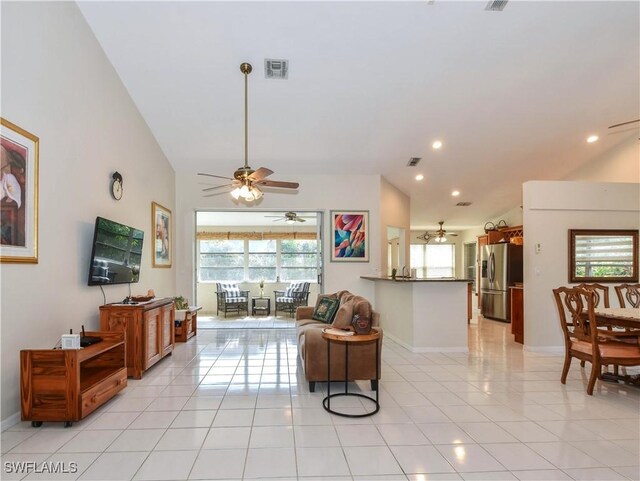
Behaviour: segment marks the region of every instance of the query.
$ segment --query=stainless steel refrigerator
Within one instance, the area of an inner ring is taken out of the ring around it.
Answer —
[[[481,299],[481,313],[485,317],[510,323],[510,296],[509,287],[522,282],[523,278],[523,246],[506,243],[502,243],[483,246],[481,254],[481,283],[480,287]]]

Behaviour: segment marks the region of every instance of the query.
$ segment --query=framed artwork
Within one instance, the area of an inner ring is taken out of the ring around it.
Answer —
[[[333,244],[331,254],[331,262],[369,262],[369,243],[370,243],[368,231],[369,211],[330,211],[330,216],[333,234]]]
[[[154,234],[154,241],[152,244],[152,266],[159,268],[170,268],[172,264],[172,230],[171,211],[155,202],[152,202],[152,227]]]
[[[11,263],[38,263],[38,178],[39,138],[3,118],[0,118],[0,146],[1,154],[0,177],[1,212],[0,221],[0,262]]]

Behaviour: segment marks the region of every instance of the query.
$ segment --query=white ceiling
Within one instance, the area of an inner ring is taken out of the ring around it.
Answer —
[[[638,132],[630,128],[607,134],[607,125],[640,117],[640,2],[510,2],[502,12],[484,11],[485,2],[423,2],[85,2],[80,8],[175,170],[184,173],[206,172],[227,175],[243,163],[243,79],[238,66],[248,60],[255,68],[249,79],[250,163],[253,167],[268,166],[278,174],[351,173],[381,174],[412,197],[411,227],[424,228],[444,219],[449,227],[480,224],[520,204],[522,181],[561,178]],[[289,79],[285,81],[264,79],[264,58],[290,59]],[[418,168],[405,167],[411,156],[424,157]],[[584,141],[590,133],[600,134],[600,141],[590,145]],[[445,142],[441,152],[430,149],[434,138]],[[453,207],[458,200],[473,201],[472,208]],[[412,179],[417,172],[426,175],[421,184]],[[463,192],[458,199],[449,196],[453,188]]]
[[[234,227],[254,227],[285,228],[293,230],[303,227],[307,228],[309,227],[313,228],[317,225],[316,214],[312,212],[304,212],[298,211],[295,213],[306,221],[293,224],[288,224],[283,220],[284,212],[258,211],[245,212],[229,211],[217,211],[213,212],[199,211],[197,214],[197,226]]]

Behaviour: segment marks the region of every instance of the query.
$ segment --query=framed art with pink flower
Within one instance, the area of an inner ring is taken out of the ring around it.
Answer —
[[[369,228],[369,211],[332,211],[330,213],[330,217],[333,233],[333,244],[331,254],[331,262],[369,262],[369,245],[370,241],[368,232]]]
[[[1,152],[0,179],[1,210],[0,225],[0,262],[13,263],[38,263],[38,174],[39,138],[3,118],[0,118],[0,148]]]

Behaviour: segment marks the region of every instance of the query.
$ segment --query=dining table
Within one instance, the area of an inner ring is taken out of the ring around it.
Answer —
[[[633,335],[637,334],[636,341],[640,351],[640,308],[595,308],[594,313],[598,324],[613,328],[622,328],[630,333],[629,338],[633,339]],[[607,372],[602,374],[601,380],[612,382],[617,382],[621,381],[632,386],[640,387],[640,374],[632,375],[628,375],[625,370],[621,375],[616,371],[615,373]]]

